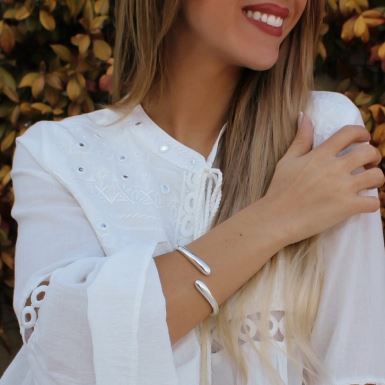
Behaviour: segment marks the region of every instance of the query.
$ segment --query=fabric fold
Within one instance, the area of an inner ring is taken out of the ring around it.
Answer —
[[[88,317],[93,343],[93,350],[96,379],[96,385],[109,385],[113,377],[115,385],[137,385],[151,384],[178,385],[166,321],[165,302],[155,264],[152,256],[157,242],[149,240],[148,242],[138,242],[130,245],[130,250],[113,256],[106,261],[99,271],[97,276],[87,289],[88,299]],[[144,357],[140,355],[141,349],[138,344],[138,335],[140,327],[145,327],[149,331],[148,335],[152,340],[143,342],[153,346],[154,354],[158,349],[160,354],[153,357]],[[140,312],[145,312],[148,324],[144,325],[139,324]],[[141,373],[139,377],[139,361],[145,366],[141,368]],[[144,297],[146,282],[148,287]]]

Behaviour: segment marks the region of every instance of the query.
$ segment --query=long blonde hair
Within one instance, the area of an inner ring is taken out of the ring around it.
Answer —
[[[228,109],[226,130],[220,140],[216,162],[223,174],[222,197],[220,206],[211,227],[222,222],[264,195],[271,181],[277,162],[286,152],[296,134],[298,112],[306,110],[314,84],[313,70],[319,42],[321,23],[325,13],[325,0],[308,1],[302,17],[281,45],[278,62],[268,71],[256,71],[244,68]],[[223,346],[234,361],[243,381],[247,381],[247,363],[238,342],[239,331],[246,316],[244,304],[254,297],[260,316],[259,344],[250,341],[271,376],[271,382],[279,383],[280,379],[269,358],[269,348],[272,342],[269,336],[269,316],[273,290],[276,282],[279,260],[285,260],[284,298],[286,355],[301,369],[304,384],[311,384],[313,378],[322,374],[324,368],[311,347],[310,338],[319,303],[322,286],[323,271],[319,248],[319,234],[288,246],[278,252],[247,283],[222,305],[218,316],[213,319],[209,317],[200,324],[202,347],[214,323]],[[135,105],[142,102],[155,84],[160,85],[165,81],[165,44],[167,36],[180,10],[179,0],[117,0],[115,7],[116,31],[114,52],[113,91],[111,104],[102,106],[128,113]],[[202,349],[201,385],[205,382],[204,373],[207,352]]]

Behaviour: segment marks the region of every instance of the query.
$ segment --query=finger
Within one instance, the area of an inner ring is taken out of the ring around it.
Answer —
[[[358,197],[359,195],[359,202],[358,204],[359,208],[359,212],[376,212],[381,207],[381,203],[379,198],[374,196],[368,196],[364,195],[364,196],[357,194]]]
[[[336,155],[345,148],[353,143],[357,142],[361,142],[370,141],[371,137],[370,134],[365,127],[358,125],[345,125],[335,133],[328,138],[318,146],[318,150],[323,150]]]
[[[378,152],[379,156],[379,158],[377,162],[371,163],[368,164],[363,167],[367,168],[370,168],[378,166],[382,161],[383,160],[383,156],[380,150],[376,147],[375,147]]]
[[[357,145],[352,148],[352,150],[345,154],[339,157],[344,163],[348,166],[350,170],[354,170],[359,167],[370,164],[377,165],[382,159],[381,154],[377,148],[365,142]]]
[[[356,191],[361,191],[365,189],[380,188],[384,185],[385,181],[385,176],[383,172],[380,168],[376,167],[369,170],[366,170],[360,173],[352,175],[353,181]]]

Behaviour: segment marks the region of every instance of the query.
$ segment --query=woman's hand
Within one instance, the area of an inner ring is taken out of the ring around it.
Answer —
[[[356,142],[369,142],[370,134],[364,127],[357,125],[348,125],[343,127],[317,147],[312,149],[313,141],[313,127],[310,119],[304,114],[296,137],[286,153],[278,162],[270,186],[264,198],[276,204],[281,219],[284,223],[291,244],[317,234],[357,213],[378,211],[381,203],[377,197],[358,194],[362,190],[383,186],[385,179],[384,174],[380,168],[375,167],[381,160],[381,155],[377,149],[368,143],[353,144],[351,151],[346,152],[346,147]],[[362,172],[357,173],[359,167],[364,167]],[[338,155],[343,150],[343,155]]]

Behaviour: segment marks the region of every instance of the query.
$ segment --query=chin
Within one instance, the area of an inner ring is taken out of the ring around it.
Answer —
[[[248,65],[245,65],[243,66],[252,70],[259,71],[263,71],[271,69],[276,63],[276,61],[273,62],[264,64],[258,63],[256,63]]]
[[[268,60],[261,60],[261,58],[259,58],[252,60],[243,60],[239,61],[239,66],[253,70],[258,71],[263,71],[271,69],[277,62],[277,58],[275,57]]]
[[[234,52],[232,56],[233,60],[232,61],[233,63],[237,63],[238,66],[251,69],[257,71],[263,71],[271,69],[277,62],[279,58],[279,49],[266,49],[258,51],[252,54],[245,55],[244,52],[251,52],[249,47],[247,51],[239,52],[239,48],[237,53]]]

